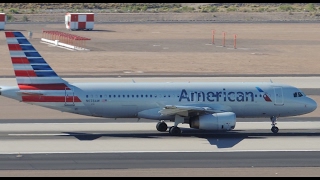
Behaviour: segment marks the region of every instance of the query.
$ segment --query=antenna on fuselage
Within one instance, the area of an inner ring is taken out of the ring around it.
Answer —
[[[273,83],[273,82],[270,78],[270,82]]]
[[[135,79],[132,79],[133,83],[137,83],[133,80]]]

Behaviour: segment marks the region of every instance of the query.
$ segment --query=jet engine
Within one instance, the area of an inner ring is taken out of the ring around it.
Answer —
[[[231,112],[222,112],[224,113],[220,113],[208,114],[199,116],[191,117],[189,121],[190,128],[192,128],[204,130],[213,130],[228,131],[234,129],[236,124],[236,117],[235,113]]]

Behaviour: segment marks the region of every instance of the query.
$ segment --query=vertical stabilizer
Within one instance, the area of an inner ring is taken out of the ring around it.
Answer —
[[[10,54],[16,79],[20,90],[65,90],[70,88],[67,85],[68,83],[57,75],[51,67],[47,63],[44,59],[21,32],[5,32],[5,34]]]

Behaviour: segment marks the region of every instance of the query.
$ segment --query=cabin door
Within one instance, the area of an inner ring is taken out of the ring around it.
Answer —
[[[274,89],[274,94],[275,100],[274,105],[280,106],[284,105],[283,92],[283,91],[282,87],[278,86],[277,87],[273,87]]]

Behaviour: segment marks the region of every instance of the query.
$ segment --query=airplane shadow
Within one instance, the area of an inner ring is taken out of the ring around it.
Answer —
[[[303,130],[303,129],[292,132],[292,130],[282,130],[276,134],[273,133],[268,130],[263,131],[253,130],[234,130],[229,132],[197,130],[193,129],[187,129],[181,128],[182,134],[178,136],[172,136],[167,132],[162,132],[150,133],[146,132],[138,133],[125,133],[121,132],[117,133],[90,133],[68,132],[62,132],[67,135],[58,135],[61,136],[72,136],[76,138],[81,141],[92,141],[98,139],[102,137],[123,138],[140,138],[147,139],[151,138],[158,139],[166,137],[169,138],[192,137],[198,138],[205,139],[212,145],[216,146],[218,148],[230,148],[234,146],[242,141],[246,139],[265,139],[271,137],[290,137],[294,136],[305,137],[303,136],[309,137],[313,136],[320,137],[320,131],[316,132],[318,130],[309,130],[311,129]]]

